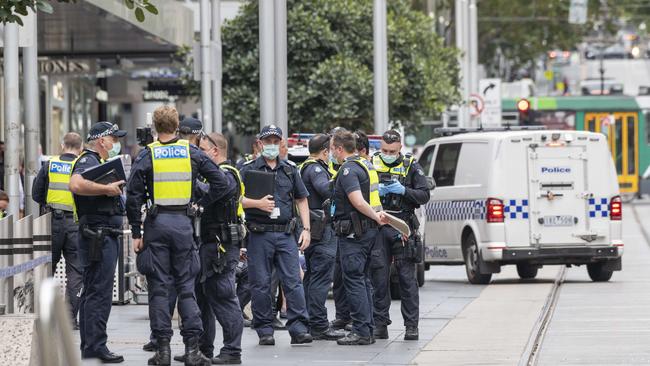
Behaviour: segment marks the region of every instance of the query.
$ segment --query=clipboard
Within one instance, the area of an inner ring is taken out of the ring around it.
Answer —
[[[275,185],[275,173],[257,170],[251,170],[246,172],[244,177],[245,195],[246,198],[255,199],[260,199],[268,195],[274,195]],[[269,213],[255,208],[246,209],[247,214],[262,216],[269,216]]]
[[[107,184],[122,180],[126,181],[126,177],[122,160],[119,156],[109,160],[104,163],[84,171],[81,175],[84,179],[93,181],[102,184]]]
[[[405,221],[400,219],[395,216],[388,213],[384,212],[388,220],[388,225],[389,225],[398,231],[403,235],[407,237],[410,237],[411,233],[411,231],[408,225]]]

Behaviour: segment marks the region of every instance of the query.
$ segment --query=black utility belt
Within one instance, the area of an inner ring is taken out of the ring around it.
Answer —
[[[53,209],[50,211],[52,214],[52,216],[58,219],[63,218],[72,218],[74,217],[74,213],[72,211],[68,211],[57,209]]]
[[[337,236],[348,236],[353,233],[355,236],[360,237],[366,232],[371,229],[377,228],[378,224],[372,220],[359,218],[359,215],[353,212],[350,219],[334,219],[333,225],[334,231]]]
[[[163,206],[155,204],[148,209],[148,215],[154,219],[158,214],[162,213],[182,215],[194,218],[197,214],[196,209],[189,205],[167,206]]]
[[[224,223],[216,225],[211,225],[204,231],[208,233],[207,234],[206,243],[210,243],[219,242],[223,243],[230,242],[238,242],[244,239],[245,233],[240,223],[232,223],[230,224]]]
[[[293,233],[296,228],[296,222],[295,218],[284,224],[265,224],[250,222],[247,223],[247,228],[252,232],[258,233],[263,232],[283,232],[289,234]]]

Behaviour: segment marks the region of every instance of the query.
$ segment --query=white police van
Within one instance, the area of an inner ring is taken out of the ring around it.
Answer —
[[[428,141],[419,160],[426,174],[436,180],[436,188],[432,192],[430,202],[421,208],[421,231],[425,248],[425,266],[465,264],[469,282],[477,284],[489,283],[492,273],[498,273],[502,265],[515,264],[520,278],[534,278],[542,265],[586,265],[590,278],[594,281],[608,281],[614,271],[620,270],[623,247],[621,223],[622,211],[616,174],[605,135],[579,131],[551,131],[535,129],[518,128],[479,132],[455,129],[444,129],[439,132],[444,136]]]

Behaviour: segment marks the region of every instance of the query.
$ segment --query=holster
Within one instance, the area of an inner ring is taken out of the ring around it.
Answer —
[[[340,236],[347,236],[351,234],[353,230],[352,227],[352,221],[350,220],[338,220],[333,222],[334,231],[335,235]]]
[[[420,263],[423,258],[423,247],[421,237],[418,233],[414,233],[407,241],[403,248],[403,259],[415,263]]]
[[[100,227],[95,230],[92,230],[86,226],[82,231],[82,235],[90,240],[88,251],[88,260],[91,262],[98,262],[102,260],[102,250],[105,236],[109,236],[117,237],[122,235],[122,231],[118,229],[114,228],[106,227]]]
[[[312,241],[319,241],[322,239],[326,224],[326,216],[323,210],[310,210],[310,219],[311,233],[310,231]]]

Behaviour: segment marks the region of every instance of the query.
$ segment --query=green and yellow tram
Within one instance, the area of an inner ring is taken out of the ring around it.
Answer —
[[[640,177],[644,175],[650,163],[650,97],[610,96],[563,96],[561,97],[534,97],[528,98],[530,109],[520,111],[517,107],[519,99],[506,99],[502,100],[503,117],[506,122],[511,121],[515,124],[532,125],[544,125],[551,129],[584,130],[603,133],[607,136],[618,175],[620,191],[629,195],[640,193],[650,193],[650,182],[641,181]],[[523,102],[519,107],[527,105]]]

